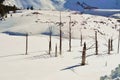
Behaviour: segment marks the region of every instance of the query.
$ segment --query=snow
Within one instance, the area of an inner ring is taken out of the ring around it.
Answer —
[[[19,80],[23,79],[28,80],[40,80],[38,79],[47,80],[51,79],[54,80],[59,80],[63,79],[76,80],[82,79],[87,80],[91,79],[94,80],[99,80],[101,76],[108,74],[110,74],[111,69],[114,69],[119,63],[119,59],[120,55],[115,53],[111,55],[107,55],[107,54],[95,56],[95,55],[87,57],[87,65],[85,66],[80,66],[81,60],[81,52],[78,51],[82,49],[79,48],[79,40],[72,40],[73,45],[75,45],[72,48],[72,52],[67,52],[68,47],[66,46],[69,44],[65,44],[69,41],[65,39],[63,42],[64,46],[64,48],[63,55],[56,58],[53,56],[50,57],[47,52],[48,41],[48,37],[46,36],[29,36],[29,53],[26,57],[26,55],[24,55],[25,51],[25,37],[23,36],[10,36],[5,34],[1,34],[0,36],[1,40],[0,45],[1,43],[0,63],[1,67],[0,70],[1,76],[0,74],[0,79],[7,80],[14,80],[18,79]],[[58,43],[58,38],[54,37],[52,38],[53,42],[53,48],[55,45],[55,43]],[[87,52],[87,55],[89,55],[89,52]],[[16,47],[16,44],[20,44],[18,45]],[[106,63],[107,61],[107,66],[105,65]],[[92,49],[93,51],[94,53],[94,49]],[[54,55],[54,51],[53,49],[53,53]]]
[[[17,13],[12,15],[15,17],[10,17],[8,14],[8,19],[5,20],[0,23],[2,30],[1,28],[1,32],[10,32],[25,33],[29,33],[30,35],[46,33],[49,33],[49,27],[51,26],[53,30],[52,31],[53,35],[59,35],[59,25],[58,27],[59,20],[59,16],[60,12],[59,11],[55,11],[37,10],[33,11],[29,10],[30,11],[24,11],[23,9],[23,13]],[[66,37],[68,36],[69,17],[67,17],[71,15],[72,19],[72,29],[73,29],[72,33],[72,37],[75,38],[79,38],[79,34],[75,34],[80,32],[81,29],[84,35],[84,36],[88,36],[87,32],[90,31],[90,33],[89,33],[91,37],[94,36],[94,31],[97,30],[102,35],[109,36],[107,35],[112,36],[116,35],[115,31],[119,29],[120,22],[119,24],[116,19],[112,18],[108,18],[99,16],[97,16],[86,14],[75,14],[72,12],[63,11],[62,14],[62,21],[64,25],[62,28],[63,28],[63,36]],[[97,20],[94,19],[97,18]],[[110,32],[107,31],[109,30]]]
[[[63,48],[62,55],[59,55],[59,28],[58,24],[59,20],[59,11],[54,11],[48,10],[50,11],[42,10],[23,10],[22,13],[13,13],[13,17],[10,17],[10,13],[5,21],[0,21],[0,26],[1,30],[0,37],[0,80],[62,80],[66,79],[71,80],[100,80],[100,77],[105,75],[109,75],[113,69],[118,66],[120,58],[120,54],[117,53],[118,31],[120,24],[116,19],[107,17],[98,16],[86,14],[76,14],[72,12],[63,11],[62,14],[62,21],[64,24],[63,28],[62,26],[63,34]],[[80,34],[80,30],[82,31],[83,37],[83,42],[87,42],[87,49],[92,45],[93,45],[91,49],[87,50],[87,58],[86,65],[81,67],[80,62],[81,64],[82,47],[80,47],[80,39],[79,41]],[[69,24],[68,24],[70,15],[71,15],[74,26],[72,26],[72,52],[68,52],[68,30]],[[51,55],[48,55],[48,48],[49,36],[43,34],[48,33],[49,35],[49,27],[52,27],[52,33],[53,31],[52,40],[52,51]],[[95,48],[94,41],[94,33],[96,29],[98,31],[98,35],[99,55],[94,55],[95,53],[94,46]],[[114,40],[113,45],[115,50],[111,52],[111,56],[107,54],[107,43],[109,38],[111,38],[111,36]],[[29,35],[29,40],[28,55],[25,55],[25,36],[21,36],[15,33],[19,33],[23,34],[28,33]],[[58,51],[58,57],[54,57],[55,55],[55,46],[57,43]],[[15,34],[13,35],[9,35],[4,33],[6,32],[11,33]]]
[[[119,80],[120,78],[120,63],[119,66],[114,69],[116,70],[112,70],[110,75],[108,76],[101,77],[101,80],[107,80],[105,79],[112,80],[110,79],[115,80]]]

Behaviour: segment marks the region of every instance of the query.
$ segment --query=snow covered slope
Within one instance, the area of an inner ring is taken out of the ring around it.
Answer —
[[[59,21],[59,16],[60,12],[58,11],[53,11],[31,10],[25,10],[23,11],[18,11],[22,13],[16,13],[12,14],[12,18],[9,14],[8,17],[5,21],[0,21],[0,27],[1,32],[5,32],[4,33],[0,33],[0,80],[65,80],[100,80],[101,76],[110,74],[111,70],[115,68],[120,62],[120,54],[117,54],[118,33],[117,29],[119,28],[120,24],[116,19],[112,18],[108,18],[104,17],[85,14],[80,14],[76,12],[61,12],[62,14],[62,23],[63,21],[64,25],[62,28],[63,34],[63,51],[62,55],[59,55],[59,49],[58,50],[58,57],[54,57],[55,55],[55,48],[56,43],[58,47],[59,48],[59,37],[57,36],[52,36],[52,48],[51,55],[48,54],[48,48],[49,36],[47,35],[42,35],[44,34],[48,34],[49,32],[49,27],[53,27],[52,28],[53,35],[58,35],[59,33],[59,26],[57,26]],[[81,61],[82,47],[80,47],[80,40],[75,38],[80,38],[80,30],[82,31],[83,35],[83,42],[87,42],[87,59],[86,64],[88,65],[82,66],[80,65]],[[68,52],[68,43],[69,45],[68,39],[69,17],[71,14],[72,22],[72,39],[72,52]],[[96,29],[98,32],[99,55],[93,55],[95,54],[94,35]],[[28,49],[28,55],[24,55],[25,53],[25,43],[26,39],[25,36],[15,36],[19,33],[23,34],[26,33],[30,34],[28,43],[29,44]],[[111,55],[106,54],[108,50],[107,47],[107,40],[112,37],[114,39],[113,44],[114,48],[112,49],[115,51],[111,51]],[[10,36],[12,35],[3,34],[6,32],[9,34],[13,34],[14,32],[14,35]]]
[[[59,49],[59,37],[56,35],[59,35],[59,25],[58,27],[60,13],[59,11],[39,10],[22,10],[18,12],[20,13],[13,13],[11,17],[8,13],[8,18],[2,21],[0,21],[0,32],[4,32],[0,34],[0,80],[100,80],[100,77],[105,75],[109,75],[112,69],[113,69],[120,64],[120,54],[117,54],[118,33],[117,29],[118,31],[120,24],[116,19],[86,14],[80,14],[74,11],[70,12],[66,12],[66,11],[61,12],[62,17],[62,21],[64,24],[62,28],[63,36],[63,43],[62,41],[63,46],[62,55],[59,55],[59,50],[58,53],[58,57],[54,57],[55,55],[55,47],[56,43]],[[79,65],[81,64],[81,60],[82,48],[80,45],[80,40],[78,39],[80,36],[81,31],[82,31],[83,37],[83,42],[87,42],[87,59],[86,64],[88,65],[83,66]],[[70,18],[69,17],[71,14],[72,24],[72,52],[68,52],[68,34],[69,22]],[[49,28],[52,27],[52,34],[57,36],[52,36],[52,50],[50,55],[48,54],[49,36],[47,35],[42,35],[45,34],[49,34]],[[94,55],[95,53],[95,44],[94,35],[95,31],[98,31],[98,35],[99,55]],[[113,39],[113,51],[111,51],[111,55],[107,55],[108,49],[108,45],[107,47],[108,39],[112,37]],[[28,41],[28,55],[24,55],[26,46],[25,45],[26,40],[25,36],[17,36],[15,35],[25,34],[27,33],[29,34]],[[11,35],[7,35],[7,34],[12,34],[12,37]]]
[[[120,9],[120,0],[5,0],[4,4],[9,5],[15,5],[21,8],[25,8],[33,6],[34,8],[39,9],[53,9],[62,10],[66,9],[75,10],[83,10],[83,8],[80,4],[84,5],[82,6],[87,6],[96,7],[102,9]]]
[[[21,11],[22,13],[13,14],[13,15],[11,18],[9,14],[8,17],[5,21],[1,21],[0,24],[1,32],[13,32],[25,34],[25,33],[36,34],[47,34],[49,33],[49,29],[50,25],[53,29],[52,31],[54,35],[59,35],[59,27],[58,25],[60,12],[58,11],[42,11],[38,10],[34,11],[29,10],[27,11]],[[79,38],[79,34],[75,34],[80,32],[81,29],[83,33],[85,36],[88,36],[88,34],[85,34],[89,31],[92,37],[93,35],[94,37],[94,31],[96,30],[101,34],[99,35],[108,36],[112,36],[116,35],[114,34],[117,30],[119,28],[120,24],[117,20],[113,18],[109,18],[98,16],[91,15],[87,14],[80,14],[76,12],[62,12],[62,21],[64,24],[62,28],[63,29],[63,33],[64,37],[67,37],[68,35],[69,17],[67,17],[71,15],[72,21],[72,29],[73,29],[72,33],[72,37],[75,38]]]

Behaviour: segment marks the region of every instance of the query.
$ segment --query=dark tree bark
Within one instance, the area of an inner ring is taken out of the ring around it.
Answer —
[[[110,49],[111,51],[110,47],[111,49],[110,44],[110,38],[108,41],[108,54],[110,54]]]
[[[71,16],[68,17],[70,17],[69,26],[69,50],[71,53]]]
[[[82,46],[83,38],[82,33],[81,31],[80,38],[80,46]]]
[[[61,10],[60,13],[60,25],[59,23],[60,29],[60,55],[62,55],[62,27],[61,14]]]
[[[84,45],[82,55],[82,61],[81,65],[85,65],[86,59],[86,43],[84,43]]]
[[[97,35],[97,31],[95,31],[95,52],[97,56],[98,54],[98,44]]]
[[[56,43],[55,50],[55,57],[57,57],[57,45]]]
[[[49,40],[49,54],[51,54],[52,47],[51,40],[52,32],[50,27],[50,29]]]
[[[111,48],[110,48],[112,52],[113,50],[113,39],[111,39],[110,42]]]
[[[26,34],[26,51],[25,55],[29,54],[28,53],[28,34]]]

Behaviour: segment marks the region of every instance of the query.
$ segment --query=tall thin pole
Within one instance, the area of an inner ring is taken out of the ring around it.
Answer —
[[[26,34],[26,51],[25,55],[29,54],[28,53],[28,34]]]
[[[68,17],[70,18],[69,25],[69,50],[71,53],[71,16]]]
[[[62,26],[61,15],[61,10],[60,12],[60,56],[62,53],[62,29],[61,31]]]
[[[119,32],[118,41],[118,49],[117,53],[119,53],[119,49],[120,43],[120,30],[119,28]]]

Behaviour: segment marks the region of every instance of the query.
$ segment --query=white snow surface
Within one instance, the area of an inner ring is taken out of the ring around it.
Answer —
[[[60,21],[60,13],[59,11],[43,10],[33,10],[35,11],[27,10],[29,11],[25,10],[21,11],[17,11],[20,13],[11,14],[13,15],[11,18],[10,13],[5,21],[1,21],[0,23],[1,27],[0,28],[1,28],[0,32],[8,32],[25,33],[23,34],[28,33],[29,35],[40,34],[45,34],[49,33],[49,27],[52,27],[52,31],[53,35],[59,35],[59,28],[58,24]],[[116,32],[119,28],[120,24],[117,20],[113,18],[109,18],[105,17],[97,16],[86,14],[79,14],[78,12],[74,11],[70,12],[64,11],[62,12],[61,13],[62,17],[62,21],[63,25],[62,28],[63,32],[63,36],[66,37],[68,36],[69,18],[70,15],[72,20],[72,21],[71,25],[73,30],[72,31],[72,37],[75,38],[79,38],[80,32],[81,31],[82,31],[84,36],[87,37],[93,37],[94,35],[94,31],[98,31],[101,36],[115,37],[113,36],[116,35]],[[88,32],[89,30],[89,34],[87,34]]]
[[[118,33],[118,31],[120,24],[116,19],[104,17],[85,14],[80,14],[76,12],[65,12],[67,11],[62,12],[62,21],[64,24],[63,28],[62,26],[63,36],[63,48],[62,55],[59,55],[59,35],[59,27],[57,24],[59,21],[59,16],[60,12],[58,11],[48,11],[44,10],[40,11],[36,10],[33,11],[29,10],[27,11],[25,10],[20,13],[16,13],[12,14],[12,18],[9,14],[8,17],[5,21],[0,21],[0,28],[1,32],[7,32],[11,33],[12,32],[16,35],[8,35],[4,33],[0,33],[0,80],[100,80],[100,77],[105,75],[109,75],[114,68],[118,66],[120,58],[120,54],[117,53]],[[80,66],[81,62],[82,48],[79,43],[80,43],[79,36],[80,38],[80,30],[82,31],[83,37],[83,42],[87,42],[87,54],[86,65],[84,66]],[[74,24],[72,27],[72,52],[68,52],[68,37],[69,17],[67,17],[71,15],[72,21]],[[54,36],[52,36],[52,51],[51,55],[48,55],[48,48],[49,36],[47,35],[42,35],[48,33],[49,35],[49,27],[52,27],[52,31]],[[24,55],[25,53],[25,36],[20,36],[15,33],[28,33],[29,35],[29,40],[28,55]],[[93,55],[95,54],[94,35],[95,30],[99,31],[98,32],[99,55]],[[108,49],[107,48],[107,43],[109,38],[113,37],[113,44],[114,48],[110,55],[107,54]],[[58,57],[54,57],[55,52],[55,48],[54,48],[57,43],[58,51]],[[91,47],[91,49],[88,48]]]

